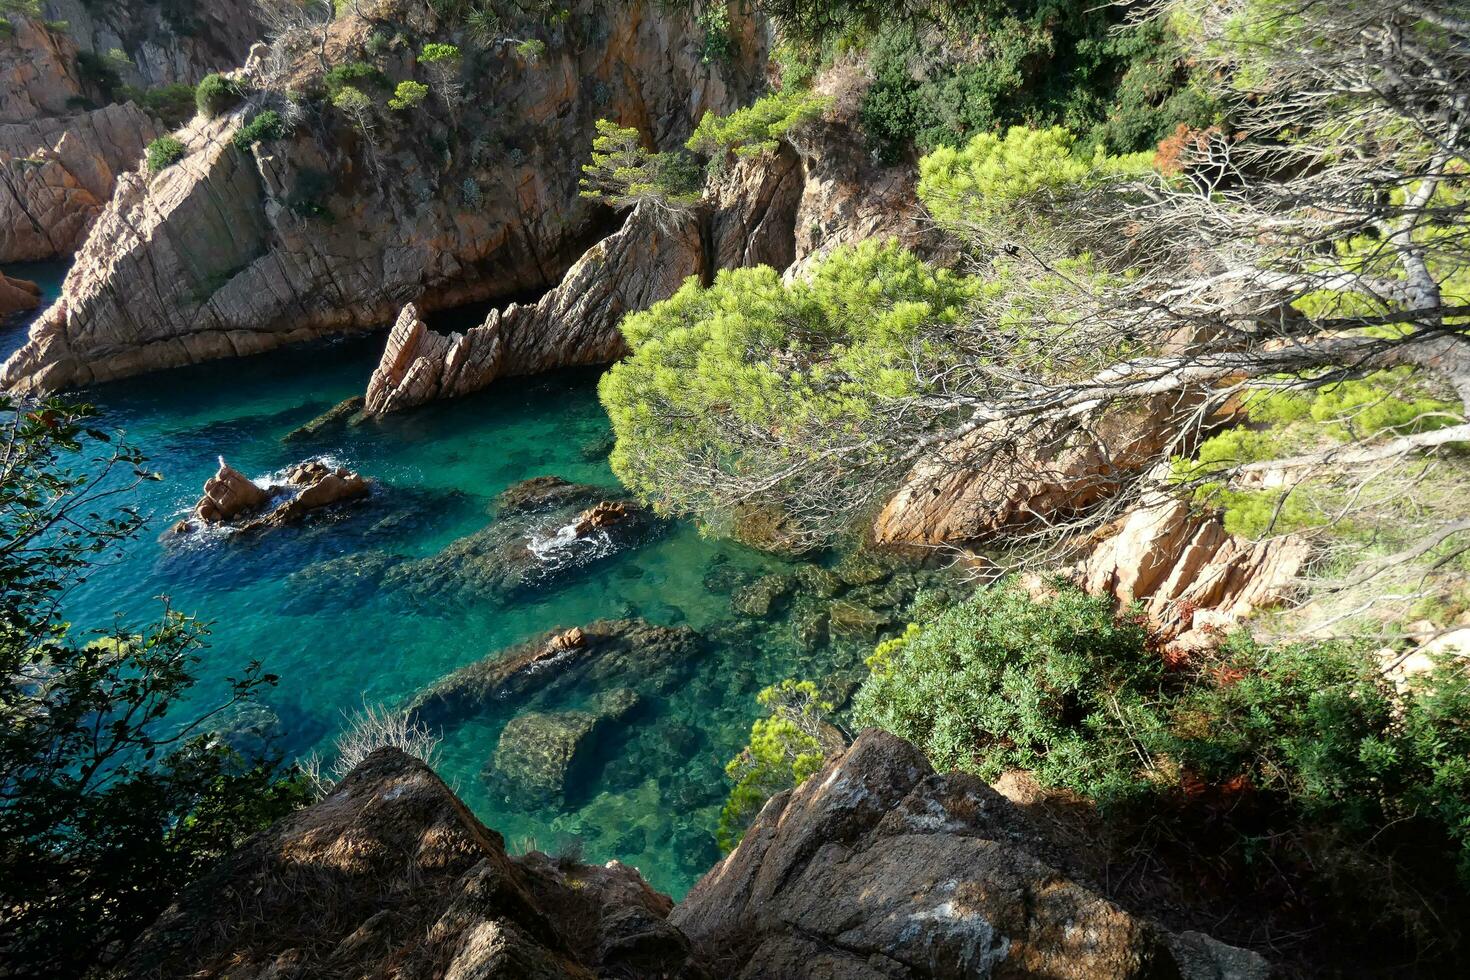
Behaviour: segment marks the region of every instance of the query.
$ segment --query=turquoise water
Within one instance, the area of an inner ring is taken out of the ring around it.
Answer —
[[[654,886],[678,897],[719,856],[711,835],[728,788],[722,766],[746,740],[758,689],[785,676],[856,679],[872,642],[827,643],[809,651],[797,643],[788,620],[735,621],[730,610],[730,587],[781,564],[732,543],[707,540],[682,523],[641,548],[617,556],[563,585],[505,601],[419,604],[382,589],[353,606],[290,577],[320,562],[373,549],[419,558],[487,525],[492,497],[514,482],[545,474],[616,488],[606,462],[586,448],[607,436],[608,424],[595,396],[595,372],[572,372],[504,381],[486,393],[330,433],[318,442],[285,444],[280,437],[345,398],[360,393],[383,344],[380,335],[162,373],[94,388],[85,393],[164,478],[141,489],[141,505],[154,524],[74,593],[67,612],[79,627],[106,628],[116,616],[135,624],[155,617],[166,594],[174,607],[213,623],[197,698],[216,699],[243,664],[257,657],[282,680],[262,698],[271,713],[234,719],[241,724],[265,721],[287,755],[328,754],[346,714],[367,704],[395,706],[454,669],[550,628],[633,614],[662,625],[689,625],[711,638],[687,682],[656,698],[596,750],[596,761],[560,811],[526,810],[492,793],[480,776],[514,707],[487,713],[445,733],[440,771],[482,819],[504,835],[512,848],[554,851],[574,840],[587,860],[619,859],[639,867]],[[249,476],[262,476],[308,456],[327,455],[377,482],[371,499],[293,528],[253,536],[213,537],[166,545],[157,535],[191,507],[220,455]],[[574,691],[556,708],[582,703],[595,691]],[[1,340],[14,347],[14,326]]]

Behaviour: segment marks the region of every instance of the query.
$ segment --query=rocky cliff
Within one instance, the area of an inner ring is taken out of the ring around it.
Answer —
[[[71,35],[31,19],[16,19],[8,36],[0,40],[0,262],[49,259],[74,252],[111,195],[118,174],[137,165],[148,142],[162,132],[159,123],[130,102],[89,110],[85,84],[77,65],[78,48]]]
[[[205,75],[240,65],[252,44],[264,34],[255,0],[132,0],[104,3],[86,0],[42,0],[42,12],[48,21],[66,23],[68,33],[80,49],[104,56],[120,51],[126,59],[111,59],[123,82],[145,88],[179,82],[196,83]]]
[[[533,853],[512,858],[499,835],[479,824],[443,783],[419,762],[389,748],[373,754],[324,799],[254,838],[188,889],[129,952],[122,973],[135,978],[395,977],[400,978],[696,978],[894,980],[898,978],[1184,978],[1188,980],[1256,980],[1268,974],[1262,958],[1193,932],[1174,933],[1115,904],[1047,862],[1052,846],[1018,806],[973,777],[935,774],[916,748],[883,732],[869,731],[796,790],[773,798],[734,852],[713,868],[678,907],[648,888],[637,871],[612,861],[601,868]]]
[[[692,12],[637,0],[607,18],[592,0],[581,0],[538,57],[529,58],[502,44],[466,55],[462,97],[454,107],[432,98],[411,112],[392,112],[380,101],[366,130],[328,103],[315,50],[301,53],[285,84],[302,97],[302,117],[287,136],[238,148],[233,136],[277,97],[262,92],[217,121],[198,119],[179,134],[189,154],[152,180],[135,173],[123,178],[63,287],[63,296],[36,324],[30,342],[4,369],[7,386],[54,389],[212,358],[260,351],[309,337],[388,324],[409,301],[423,313],[479,300],[513,298],[551,288],[587,247],[615,227],[606,210],[578,196],[579,164],[589,152],[595,120],[604,116],[639,128],[659,147],[680,142],[706,108],[722,112],[748,100],[759,85],[765,36],[749,16],[732,18],[733,56],[707,63]],[[394,24],[401,40],[371,56],[367,49],[380,21],[349,15],[333,22],[325,50],[327,59],[338,65],[372,59],[386,80],[428,76],[415,59],[424,42],[457,38],[443,30],[423,0],[378,3],[374,15]]]

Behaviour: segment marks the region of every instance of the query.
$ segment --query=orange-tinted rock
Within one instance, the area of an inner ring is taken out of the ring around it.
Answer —
[[[193,509],[195,517],[209,524],[228,522],[263,507],[269,499],[269,493],[226,463],[221,456],[217,473],[205,483],[202,497]]]
[[[40,287],[35,283],[24,279],[12,278],[0,272],[0,318],[14,313],[35,308],[40,303]]]

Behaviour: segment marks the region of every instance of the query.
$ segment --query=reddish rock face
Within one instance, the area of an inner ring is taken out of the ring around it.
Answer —
[[[204,486],[204,494],[194,509],[194,517],[206,524],[233,524],[241,530],[253,530],[295,523],[311,511],[337,503],[367,496],[371,490],[368,482],[356,472],[343,468],[333,469],[317,459],[297,464],[286,471],[284,485],[262,488],[221,459],[219,470]],[[187,521],[180,521],[172,530],[179,535],[189,533],[194,527]],[[284,492],[287,497],[273,508],[265,510],[270,501]]]
[[[18,312],[33,309],[40,304],[40,289],[37,284],[28,280],[12,278],[0,273],[0,318]]]
[[[203,496],[194,508],[195,517],[206,523],[213,524],[227,522],[263,507],[269,498],[269,494],[227,463],[221,456],[217,473],[205,483]]]
[[[216,121],[197,118],[178,133],[189,155],[155,177],[127,173],[94,227],[56,303],[3,373],[6,386],[50,390],[210,359],[256,352],[331,333],[369,329],[391,321],[411,299],[421,312],[553,287],[609,221],[606,212],[578,195],[576,162],[588,154],[596,119],[604,116],[640,127],[659,148],[679,144],[705,110],[727,111],[750,100],[760,86],[766,39],[751,16],[732,9],[733,58],[710,64],[701,57],[702,31],[692,10],[639,1],[610,18],[589,0],[580,0],[570,9],[571,25],[599,24],[599,43],[571,42],[527,62],[503,45],[477,71],[454,118],[432,108],[382,125],[372,164],[349,124],[328,114],[329,137],[306,125],[282,141],[258,143],[250,152],[233,147],[232,136],[264,103],[258,98]],[[557,364],[561,347],[543,351],[538,337],[503,328],[501,357],[527,371]],[[368,37],[374,26],[350,13],[332,22],[327,48],[345,58]],[[421,40],[443,40],[426,29],[434,21],[422,0],[400,0],[394,15]],[[564,346],[593,360],[594,346],[574,333]],[[408,53],[387,66],[397,78],[415,71]],[[314,71],[315,53],[303,53],[295,73]],[[447,157],[438,149],[453,140],[460,149]],[[316,210],[299,205],[309,190]]]

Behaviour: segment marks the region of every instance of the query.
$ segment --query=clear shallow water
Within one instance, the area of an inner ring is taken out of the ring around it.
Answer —
[[[500,831],[514,849],[554,850],[575,839],[587,860],[619,859],[639,867],[654,886],[679,897],[718,856],[712,835],[728,786],[721,768],[746,740],[759,688],[786,676],[856,678],[871,643],[856,641],[804,650],[785,620],[732,622],[730,586],[782,564],[736,545],[702,538],[687,524],[588,570],[561,587],[536,590],[512,603],[472,600],[448,606],[417,603],[381,589],[350,608],[290,577],[326,560],[378,550],[411,557],[427,556],[488,524],[494,495],[519,480],[544,474],[617,488],[605,461],[583,449],[605,439],[609,426],[595,396],[595,372],[572,372],[501,382],[490,392],[326,434],[318,441],[283,444],[281,436],[362,389],[382,346],[379,335],[174,371],[97,387],[84,393],[164,477],[142,488],[139,502],[153,525],[72,595],[67,614],[79,628],[106,628],[114,618],[139,624],[157,616],[163,594],[178,608],[213,624],[196,698],[217,699],[246,661],[259,659],[282,680],[262,698],[270,713],[237,717],[239,725],[268,722],[286,754],[328,753],[345,714],[366,704],[398,705],[444,674],[542,631],[635,614],[660,625],[690,625],[710,639],[688,679],[644,707],[596,748],[596,758],[561,810],[526,810],[494,793],[480,777],[511,711],[489,711],[446,733],[440,771],[486,824]],[[378,482],[371,499],[291,530],[166,544],[156,537],[192,506],[220,456],[256,478],[308,456],[328,455]],[[540,708],[578,707],[599,692],[577,690]]]

